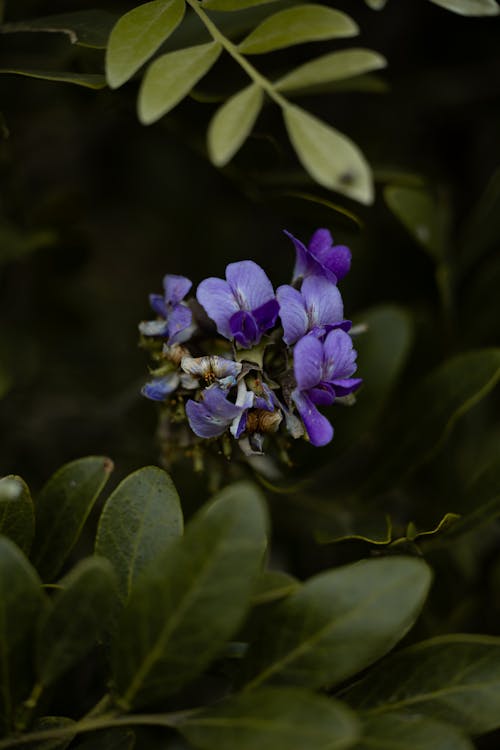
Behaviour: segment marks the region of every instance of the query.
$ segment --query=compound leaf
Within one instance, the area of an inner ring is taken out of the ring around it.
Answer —
[[[208,132],[208,148],[211,160],[217,166],[223,166],[229,161],[242,145],[250,133],[262,107],[263,99],[262,89],[257,84],[252,84],[233,96],[220,107],[211,121]]]
[[[274,84],[279,91],[292,91],[333,82],[376,70],[385,67],[387,62],[383,56],[371,50],[354,48],[335,52],[327,54],[303,64],[280,79]]]

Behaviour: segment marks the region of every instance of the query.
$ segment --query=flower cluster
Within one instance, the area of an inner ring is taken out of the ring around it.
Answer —
[[[337,284],[350,270],[351,254],[346,246],[334,245],[328,229],[317,229],[307,246],[286,231],[295,246],[296,261],[291,285],[282,285],[275,291],[264,270],[251,259],[228,264],[224,279],[211,277],[199,283],[195,299],[185,300],[192,287],[191,281],[183,276],[166,275],[163,282],[164,295],[150,295],[150,304],[158,318],[140,324],[143,345],[150,348],[157,365],[152,372],[152,378],[142,389],[143,396],[164,403],[167,422],[189,427],[188,438],[184,437],[184,444],[217,438],[234,439],[246,454],[262,453],[266,436],[273,435],[279,440],[304,436],[315,446],[323,446],[333,438],[333,427],[319,409],[352,394],[362,382],[353,376],[356,370],[356,354],[350,333],[352,324],[344,318],[343,301]]]

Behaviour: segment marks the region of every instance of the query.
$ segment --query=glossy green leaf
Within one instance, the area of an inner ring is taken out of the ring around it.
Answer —
[[[18,476],[10,475],[0,479],[0,533],[15,542],[25,553],[29,553],[34,535],[35,523],[35,516],[33,503],[29,489],[25,482]]]
[[[153,560],[161,555],[170,540],[181,535],[183,530],[183,517],[178,494],[174,485],[168,474],[161,469],[152,466],[143,468],[126,477],[109,497],[102,512],[97,531],[95,549],[97,554],[110,560],[118,577],[119,594],[123,601],[127,599],[138,574]]]
[[[31,557],[35,566],[44,580],[52,580],[57,576],[78,538],[85,522],[96,500],[107,481],[114,465],[108,458],[91,456],[68,463],[56,472],[42,489],[35,503],[36,523],[36,532]]]
[[[113,28],[109,40],[106,56],[106,77],[111,88],[117,88],[131,78],[134,74],[158,49],[161,45],[173,32],[181,22],[185,11],[185,5],[184,0],[154,0],[138,6],[121,17]]]
[[[379,69],[385,67],[387,62],[383,56],[371,50],[354,48],[330,53],[310,61],[300,66],[277,81],[275,85],[279,91],[290,91],[302,89],[348,78]]]
[[[240,148],[250,133],[262,107],[264,97],[262,89],[254,83],[247,87],[230,98],[219,108],[211,121],[208,132],[208,149],[211,160],[217,166],[224,166]]]
[[[155,122],[178,104],[182,99],[186,97],[199,80],[207,73],[216,61],[222,50],[221,45],[215,41],[209,43],[174,51],[161,56],[150,65],[143,79],[138,100],[138,115],[141,122],[146,125]]]
[[[447,361],[427,376],[413,391],[404,403],[399,405],[392,424],[389,428],[380,454],[376,459],[376,467],[364,485],[364,494],[369,495],[393,482],[395,477],[403,476],[431,458],[441,447],[457,421],[492,390],[500,378],[500,349],[490,348],[459,355]]]
[[[434,4],[461,15],[468,16],[489,16],[498,15],[500,10],[496,0],[431,0]]]
[[[299,588],[301,584],[297,579],[281,571],[271,570],[264,570],[258,578],[253,595],[252,604],[257,605],[264,604],[284,598]]]
[[[444,220],[439,206],[434,198],[426,188],[413,188],[394,185],[390,185],[384,191],[384,197],[389,207],[417,242],[422,246],[435,258],[442,258],[445,249]]]
[[[311,3],[311,4],[294,7],[277,12],[260,23],[238,46],[238,50],[245,54],[261,54],[306,42],[355,36],[359,30],[354,21],[346,14],[328,7]]]
[[[79,750],[132,750],[136,745],[136,741],[135,734],[132,730],[123,728],[115,728],[91,734],[90,737],[78,745]],[[461,750],[461,748],[456,749]]]
[[[276,2],[278,0],[202,0],[201,5],[204,9],[223,11],[240,11],[240,10],[257,6],[268,4],[272,2]]]
[[[69,83],[96,90],[106,87],[106,80],[104,76],[100,74],[82,73],[62,71],[51,71],[17,67],[10,68],[0,68],[0,74],[17,75],[49,81],[58,82]]]
[[[355,707],[363,711],[369,711],[371,716],[403,711],[421,714],[450,723],[472,734],[482,734],[500,727],[500,639],[481,635],[450,635],[435,638],[418,644],[398,653],[370,672],[352,688],[343,694],[343,698]]]
[[[251,644],[245,660],[248,678],[247,689],[257,687],[264,683],[287,683],[314,688],[334,685],[355,674],[386,653],[401,639],[413,624],[425,600],[431,580],[430,569],[420,560],[402,556],[364,561],[325,572],[310,579],[295,593],[275,605],[256,641]]]
[[[384,748],[395,750],[475,750],[470,740],[452,725],[422,716],[409,714],[386,714],[378,716],[368,716],[364,722],[361,741],[355,745],[354,750],[380,750]]]
[[[0,33],[34,32],[41,33],[60,33],[66,35],[71,43],[90,48],[105,49],[110,32],[117,19],[116,15],[104,10],[93,9],[53,15],[29,20],[2,24],[0,28]]]
[[[213,707],[199,712],[179,726],[179,730],[195,748],[202,750],[236,750],[256,750],[303,750],[310,748],[316,750],[335,750],[350,747],[356,740],[359,734],[359,725],[354,713],[338,701],[294,688],[263,688],[252,692],[235,696]]]
[[[236,631],[249,605],[265,546],[266,517],[260,493],[249,483],[240,483],[229,487],[218,495],[217,499],[201,510],[189,524],[184,537],[173,541],[159,560],[148,568],[137,582],[123,613],[113,647],[112,660],[117,699],[121,705],[140,706],[160,699],[178,689],[198,675],[220,651],[227,639]]]
[[[14,543],[4,537],[0,537],[0,718],[0,734],[10,728],[16,707],[22,699],[26,698],[32,683],[32,648],[34,631],[36,620],[43,608],[44,600],[40,582],[34,570]]]
[[[334,190],[365,204],[371,203],[374,197],[371,170],[359,148],[345,136],[314,116],[295,106],[289,105],[282,110],[288,133],[299,159],[312,178],[325,188]]]
[[[115,577],[110,563],[104,559],[95,557],[83,560],[60,582],[62,587],[52,600],[52,606],[45,613],[39,624],[37,642],[37,669],[39,682],[46,686],[53,683],[92,649],[105,629],[110,618],[115,597]]]

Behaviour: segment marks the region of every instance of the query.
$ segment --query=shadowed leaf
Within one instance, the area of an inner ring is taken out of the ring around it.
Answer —
[[[12,540],[26,553],[30,551],[35,529],[35,516],[33,503],[29,489],[25,482],[18,476],[10,475],[0,479],[0,533]]]
[[[0,25],[0,33],[34,32],[41,33],[59,33],[67,35],[71,43],[90,48],[105,49],[110,32],[117,19],[116,15],[103,10],[93,9],[53,15],[19,22],[13,22]]]
[[[389,715],[369,716],[364,721],[361,741],[354,746],[354,750],[379,750],[386,747],[392,750],[442,750],[475,750],[471,741],[452,725],[417,715]]]
[[[106,87],[106,81],[105,76],[98,74],[40,70],[16,67],[11,68],[0,68],[0,74],[17,75],[49,81],[69,83],[92,89],[101,89]]]

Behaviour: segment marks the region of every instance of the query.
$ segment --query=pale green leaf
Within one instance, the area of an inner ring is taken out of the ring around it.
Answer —
[[[385,67],[387,62],[383,56],[371,50],[354,48],[327,54],[303,64],[277,81],[274,86],[280,91],[292,91],[333,82],[379,69]]]
[[[56,577],[72,549],[96,500],[107,481],[113,468],[113,464],[108,458],[91,456],[68,463],[56,472],[42,489],[35,503],[36,531],[31,557],[35,566],[44,580],[52,580]]]
[[[35,528],[35,515],[33,503],[29,489],[25,482],[18,476],[10,475],[0,479],[0,533],[7,537],[17,544],[28,555],[33,540]]]
[[[371,9],[376,10],[380,10],[384,8],[387,2],[387,0],[365,0],[366,3]]]
[[[434,4],[461,15],[466,16],[489,16],[498,15],[500,11],[496,0],[431,0]]]
[[[189,523],[184,537],[172,541],[161,558],[148,567],[137,581],[122,615],[112,650],[112,659],[116,696],[122,706],[140,706],[159,700],[180,688],[202,672],[221,650],[225,642],[238,628],[249,606],[265,546],[266,517],[260,493],[249,483],[239,483],[224,490]]]
[[[143,79],[138,98],[138,114],[140,121],[144,124],[151,124],[163,116],[185,98],[200,79],[210,70],[222,51],[221,45],[217,42],[209,43],[174,51],[161,56],[150,65]]]
[[[262,5],[278,1],[276,0],[202,0],[201,5],[205,9],[221,11],[239,11],[243,9]]]
[[[342,695],[353,706],[374,716],[401,711],[422,714],[440,720],[449,722],[471,734],[482,734],[500,727],[500,639],[481,635],[448,635],[422,642],[392,656]]]
[[[304,750],[308,748],[316,750],[339,750],[352,746],[359,734],[359,725],[354,713],[338,701],[294,688],[263,688],[249,693],[235,696],[211,708],[201,711],[179,725],[179,730],[195,748],[202,750],[257,750]]]
[[[181,535],[183,528],[183,517],[178,494],[172,481],[166,472],[156,467],[151,466],[139,470],[125,478],[109,497],[102,512],[97,531],[95,549],[97,554],[110,560],[118,577],[119,594],[122,599],[127,599],[138,574],[153,560],[161,554],[170,540]]]
[[[182,20],[185,10],[184,0],[154,0],[138,6],[121,17],[113,28],[109,40],[106,56],[106,77],[111,88],[117,88],[130,79],[139,68],[156,52],[161,45],[173,32]]]
[[[286,683],[314,688],[334,685],[355,674],[386,653],[404,636],[416,619],[426,598],[431,579],[430,569],[421,560],[401,557],[367,560],[325,572],[310,579],[296,592],[274,606],[256,640],[251,644],[245,660],[248,680],[246,689],[254,688],[264,683]]]
[[[391,185],[384,190],[384,197],[389,207],[418,243],[426,249],[436,260],[443,256],[445,249],[445,230],[446,222],[441,208],[428,189],[422,188],[414,188]]]
[[[7,23],[0,25],[0,33],[36,32],[41,33],[60,33],[66,35],[72,44],[99,49],[105,49],[110,32],[117,19],[116,15],[104,10],[93,9],[59,14],[23,21]]]
[[[409,714],[386,714],[378,716],[367,716],[364,723],[361,741],[355,745],[353,750],[381,750],[385,748],[393,750],[475,750],[470,740],[452,725],[422,716]]]
[[[32,669],[32,650],[36,620],[44,605],[44,599],[40,582],[34,570],[14,543],[4,537],[0,537],[0,718],[0,734],[10,729],[15,710],[19,702],[26,697],[33,680]]]
[[[38,629],[36,661],[39,682],[46,686],[50,685],[82,658],[95,646],[98,639],[104,631],[110,618],[115,597],[115,577],[110,563],[104,559],[96,557],[83,560],[60,582],[61,588],[51,601],[51,607],[45,612]]]
[[[337,10],[313,3],[283,10],[276,13],[262,21],[238,46],[238,50],[245,54],[261,54],[306,42],[355,36],[359,30],[354,21],[347,15]]]
[[[92,89],[103,89],[106,85],[106,80],[104,76],[100,74],[82,73],[63,71],[51,71],[17,67],[10,68],[0,68],[0,74],[13,75],[17,75],[49,81],[58,82],[69,83]]]
[[[262,89],[257,84],[252,84],[231,97],[216,113],[211,121],[208,132],[208,148],[211,160],[217,166],[223,166],[229,161],[242,145],[250,133],[262,107],[263,99]]]
[[[290,139],[302,164],[314,180],[324,187],[339,192],[364,204],[372,204],[374,196],[372,178],[370,168],[359,148],[347,137],[312,115],[295,106],[289,105],[283,108],[283,114]]]

